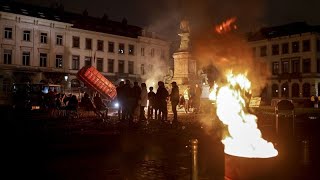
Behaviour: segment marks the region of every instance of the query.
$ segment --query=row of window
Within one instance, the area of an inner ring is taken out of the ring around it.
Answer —
[[[12,39],[13,37],[13,29],[7,26],[4,30],[4,38],[7,39]],[[73,36],[72,39],[72,47],[75,48],[80,48],[80,37],[78,36]],[[23,41],[31,41],[31,31],[29,30],[25,30],[23,31],[23,35],[22,37]],[[40,34],[40,43],[45,44],[49,43],[48,42],[48,33],[42,32]],[[92,39],[90,38],[85,38],[85,49],[92,50]],[[113,53],[115,53],[115,43],[111,41],[108,41],[108,52]],[[124,43],[119,43],[118,46],[118,53],[121,54],[125,54],[126,50],[125,45]],[[104,51],[104,41],[102,40],[97,40],[97,51]],[[135,53],[135,46],[129,43],[128,48],[128,54],[130,55],[134,55]],[[63,45],[63,35],[56,35],[56,45]],[[153,48],[152,48],[150,53],[151,57],[154,57],[155,53],[155,49]],[[145,48],[141,48],[141,56],[145,56]],[[162,49],[161,54],[161,58],[164,58],[164,52]]]
[[[72,58],[72,63],[71,68],[74,70],[79,70],[80,64],[80,56],[76,55],[73,55]],[[108,59],[107,62],[107,72],[110,73],[114,73],[114,68],[115,60],[113,59]],[[102,58],[97,58],[96,66],[98,71],[103,72],[104,66],[104,59]],[[118,73],[125,73],[125,60],[118,60]],[[134,74],[134,62],[132,61],[128,61],[128,71],[126,71],[130,74]],[[91,57],[85,57],[84,61],[84,65],[92,65],[92,61]]]
[[[300,68],[301,66],[301,62],[300,58],[296,57],[294,58],[282,58],[280,62],[272,62],[272,74],[275,75],[282,73],[299,73],[301,72]],[[311,73],[311,59],[309,58],[305,58],[307,59],[302,59],[302,73]],[[281,73],[280,70],[280,63],[281,65]],[[320,72],[320,68],[319,67],[319,71],[317,72]],[[318,66],[320,67],[320,64]]]
[[[73,36],[72,41],[72,47],[75,48],[80,48],[80,37],[78,36]],[[92,48],[92,39],[88,38],[85,38],[85,49],[87,49],[91,50]],[[104,51],[104,41],[102,40],[97,40],[97,50],[100,51]],[[108,52],[114,53],[115,51],[115,43],[110,41],[108,43]],[[119,43],[118,48],[118,53],[121,54],[125,54],[125,44],[123,43]],[[134,55],[135,49],[134,45],[130,44],[128,46],[128,54],[130,55]]]
[[[308,38],[307,40],[302,40],[302,42],[299,41],[294,41],[290,43],[287,42],[279,44],[272,44],[271,47],[271,55],[289,54],[289,47],[291,44],[291,53],[307,52],[311,51],[311,42]],[[266,45],[259,47],[260,53],[260,57],[264,57],[268,55],[268,46]],[[319,53],[320,49],[320,40],[317,40],[317,50]],[[254,55],[256,55],[256,47],[253,47],[252,50]],[[302,43],[302,46],[301,44]]]
[[[3,61],[4,64],[12,64],[12,50],[4,50]],[[79,70],[80,68],[80,56],[74,55],[73,54],[72,59],[71,69],[75,70]],[[42,67],[47,67],[48,61],[48,54],[44,53],[40,53],[39,56],[39,66]],[[22,65],[26,66],[30,66],[30,52],[28,51],[23,51],[22,54]],[[58,68],[63,68],[63,56],[61,55],[56,55],[55,60],[55,67]],[[113,59],[108,59],[107,62],[107,72],[112,73],[114,73],[114,66],[115,60]],[[104,62],[103,58],[97,58],[96,66],[98,71],[103,72],[104,66]],[[118,73],[125,73],[125,60],[118,60]],[[132,61],[128,61],[128,68],[127,72],[130,74],[134,74],[134,62]],[[92,58],[86,56],[84,59],[84,65],[92,65]],[[144,66],[142,63],[141,68],[143,75],[144,73]]]
[[[273,84],[272,87],[272,97],[276,98],[281,97],[289,97],[289,85],[288,83],[284,83],[283,85],[282,83],[280,90],[278,84]],[[291,86],[291,97],[300,97],[300,87],[298,83],[293,83]],[[310,83],[304,83],[302,86],[302,97],[310,97],[311,93],[311,87]],[[318,90],[320,87],[320,82],[318,85]]]

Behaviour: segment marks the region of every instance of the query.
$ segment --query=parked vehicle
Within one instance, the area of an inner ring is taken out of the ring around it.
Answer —
[[[16,84],[15,82],[12,86],[12,105],[14,109],[27,110],[41,110],[45,108],[45,96],[49,93],[47,92],[52,91],[58,93],[64,92],[61,86],[62,85],[50,84],[45,84],[41,83],[37,84],[26,83],[22,83]]]

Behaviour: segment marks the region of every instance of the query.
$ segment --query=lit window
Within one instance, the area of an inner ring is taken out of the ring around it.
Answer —
[[[134,45],[129,45],[129,55],[134,55]]]
[[[119,49],[118,50],[119,54],[124,54],[125,52],[125,45],[122,43],[119,44]]]

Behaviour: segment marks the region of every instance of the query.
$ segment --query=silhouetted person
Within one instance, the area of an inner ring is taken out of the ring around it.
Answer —
[[[177,108],[176,110],[178,103],[179,105],[179,88],[176,83],[177,82],[173,82],[171,83],[172,87],[171,93],[170,95],[170,99],[172,106],[172,111],[174,115],[173,122],[176,123],[178,122],[177,115]]]
[[[101,98],[99,93],[98,92],[94,98],[94,103],[96,107],[97,112],[100,116],[105,117],[107,117],[108,113],[108,109],[104,103],[103,102]],[[101,111],[105,111],[105,113],[101,113]]]
[[[140,102],[140,120],[146,120],[144,108],[147,106],[148,96],[147,88],[145,83],[141,83],[141,87]]]
[[[159,108],[159,116],[162,122],[166,121],[167,119],[167,99],[169,95],[169,94],[162,81],[159,81],[158,83],[158,87],[156,95],[156,103],[158,104]]]
[[[69,98],[68,103],[68,105],[66,107],[67,110],[71,110],[76,111],[78,107],[78,100],[76,96],[74,95],[73,95]]]
[[[193,102],[194,106],[194,110],[197,114],[200,110],[200,103],[202,91],[202,90],[201,86],[200,88],[198,84],[195,85],[194,93]]]
[[[153,112],[155,109],[155,101],[156,95],[153,91],[153,87],[149,87],[148,100],[149,100],[148,109],[148,119],[152,119],[153,117]]]
[[[116,89],[117,93],[117,100],[119,104],[118,111],[118,116],[119,120],[123,120],[125,119],[125,115],[123,111],[125,104],[124,105],[125,101],[125,97],[126,98],[124,90],[124,81],[120,81],[119,85]]]

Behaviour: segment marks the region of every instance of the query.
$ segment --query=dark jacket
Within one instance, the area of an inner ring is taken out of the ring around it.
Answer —
[[[179,90],[178,86],[173,86],[170,96],[170,98],[171,102],[178,103],[179,101]]]

